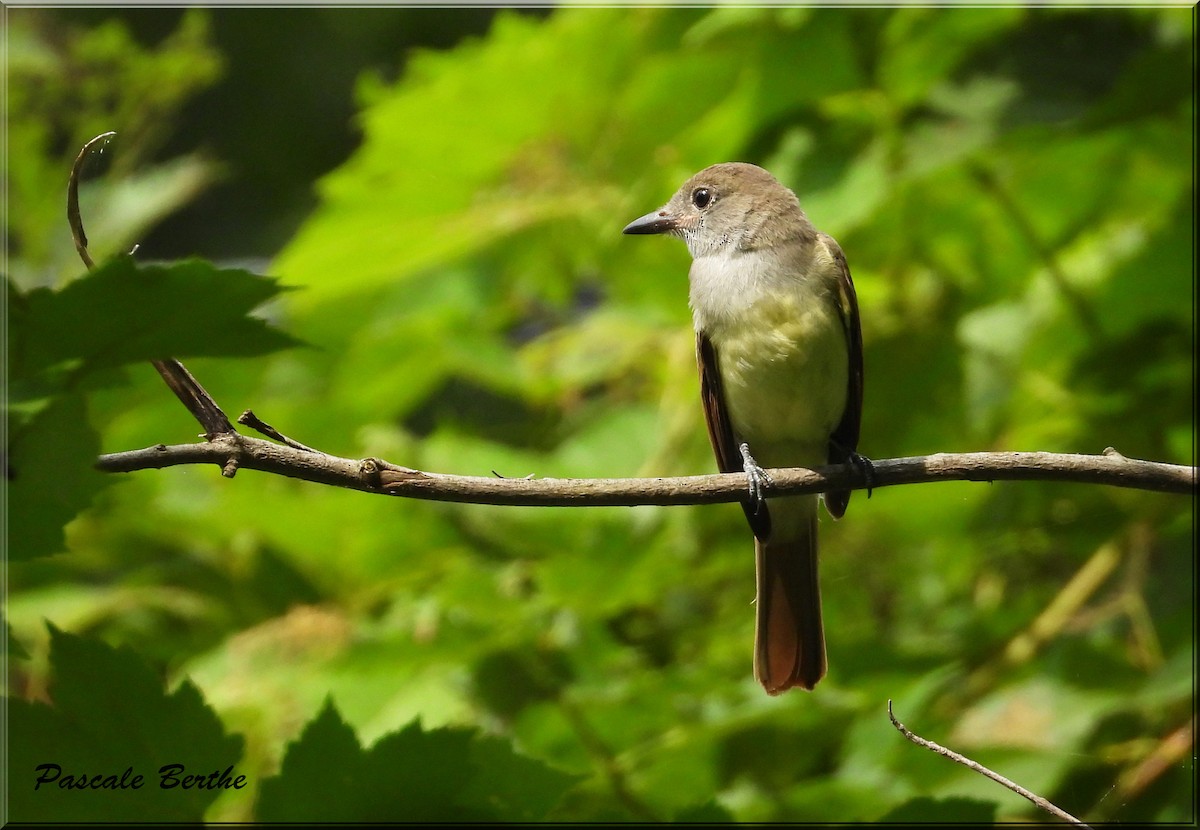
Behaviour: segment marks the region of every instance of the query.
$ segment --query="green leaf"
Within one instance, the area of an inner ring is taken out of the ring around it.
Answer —
[[[478,811],[493,813],[489,820],[509,822],[526,822],[544,820],[566,792],[578,781],[579,777],[562,772],[543,763],[517,754],[508,742],[492,737],[478,736],[470,745],[470,761],[479,774],[470,779],[463,793],[463,803],[474,805]]]
[[[97,472],[93,466],[100,449],[99,437],[88,421],[83,395],[69,394],[54,399],[13,435],[7,469],[9,512],[7,555],[11,561],[23,561],[60,552],[64,546],[63,527],[91,503],[95,495],[112,482],[112,477]]]
[[[319,822],[330,820],[352,820],[348,814],[352,804],[359,820],[370,814],[360,792],[362,781],[360,775],[367,765],[367,759],[351,727],[342,720],[330,700],[317,717],[308,724],[298,740],[289,746],[279,774],[264,781],[260,788],[257,819],[265,822],[299,820]],[[325,796],[330,789],[340,794],[337,800]]]
[[[14,310],[11,358],[15,377],[30,377],[45,370],[78,361],[89,369],[171,357],[260,355],[298,344],[296,340],[249,313],[282,291],[277,281],[236,269],[221,269],[198,259],[166,265],[139,265],[126,255],[111,260],[59,290],[38,288],[19,298]]]
[[[201,821],[206,809],[221,792],[236,786],[243,745],[241,737],[226,734],[221,723],[191,683],[186,681],[168,695],[161,680],[134,651],[60,631],[51,626],[52,705],[17,699],[9,699],[10,818],[17,821],[64,822]],[[69,777],[72,782],[87,781],[88,788],[65,787]],[[203,782],[184,782],[188,775],[203,775]],[[183,770],[164,778],[172,765],[181,765]],[[134,786],[135,777],[141,776],[140,786]]]
[[[498,739],[481,737],[472,730],[444,728],[426,731],[416,722],[379,740],[370,750],[362,749],[351,727],[341,718],[331,700],[289,748],[279,775],[264,781],[260,792],[257,819],[270,822],[285,821],[533,821],[544,817],[576,778],[514,753],[508,745]],[[328,797],[335,790],[338,798]]]

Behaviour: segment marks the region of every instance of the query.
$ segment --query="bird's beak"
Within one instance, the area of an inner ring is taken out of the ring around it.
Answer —
[[[645,215],[628,224],[623,230],[623,234],[657,234],[670,232],[678,228],[678,219],[663,208]]]

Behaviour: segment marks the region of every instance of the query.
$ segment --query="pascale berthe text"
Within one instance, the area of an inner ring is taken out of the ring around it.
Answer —
[[[36,767],[35,792],[44,785],[57,787],[62,790],[140,790],[146,782],[143,775],[135,773],[132,767],[128,767],[121,773],[91,775],[72,773],[65,774],[61,766],[55,763],[44,763]],[[184,765],[175,763],[162,766],[157,771],[158,786],[163,790],[206,790],[241,789],[246,785],[246,775],[234,775],[234,768],[231,764],[223,771],[214,771],[210,773],[188,774]]]

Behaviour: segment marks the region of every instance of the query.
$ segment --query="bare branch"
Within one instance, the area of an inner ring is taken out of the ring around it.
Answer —
[[[604,506],[665,505],[734,502],[746,497],[745,475],[738,473],[683,477],[627,479],[507,479],[422,472],[374,458],[349,459],[232,433],[212,436],[207,443],[153,447],[101,456],[96,466],[104,472],[127,472],[189,464],[216,464],[224,469],[232,460],[239,467],[367,492],[431,500],[509,505],[572,506]],[[1079,482],[1184,494],[1195,494],[1196,468],[1130,459],[1117,455],[1085,456],[1034,452],[947,454],[874,461],[870,482],[856,465],[769,470],[774,484],[767,490],[768,497],[843,489],[861,489],[937,481],[1050,480]]]
[[[891,699],[887,701],[888,714],[893,726],[912,742],[965,766],[987,777],[1027,799],[1037,806],[1064,821],[1085,828],[1090,826],[1043,798],[1037,795],[971,759],[929,740],[916,735],[899,722],[893,713]]]
[[[153,365],[168,386],[200,424],[208,436],[235,432],[234,428],[221,408],[179,360],[171,359],[151,361]]]

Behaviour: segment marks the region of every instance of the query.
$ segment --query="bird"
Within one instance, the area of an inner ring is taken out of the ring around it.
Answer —
[[[754,538],[756,557],[756,619],[753,673],[768,694],[776,695],[795,687],[811,690],[826,673],[827,661],[818,580],[818,497],[810,494],[765,498],[772,481],[764,469],[869,462],[857,453],[863,398],[862,339],[858,303],[846,257],[835,239],[815,229],[794,193],[763,168],[743,161],[711,165],[687,179],[663,207],[634,220],[623,229],[624,234],[664,234],[682,239],[690,252],[689,299],[695,332],[701,398],[709,436],[720,471],[746,473],[749,491],[742,505]],[[826,509],[834,519],[843,517],[851,497],[848,489],[822,493]]]

